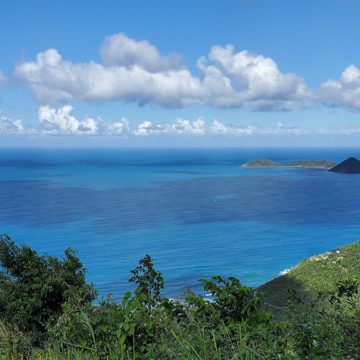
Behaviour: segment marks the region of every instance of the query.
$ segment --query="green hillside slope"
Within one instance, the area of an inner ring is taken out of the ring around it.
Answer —
[[[348,279],[355,280],[360,280],[360,241],[338,249],[330,251],[320,255],[312,256],[302,261],[287,273],[268,282],[258,289],[266,294],[264,301],[268,306],[273,308],[285,306],[289,295],[289,288],[302,297],[309,299],[316,297],[319,292],[331,292],[336,291],[338,282],[347,280]]]

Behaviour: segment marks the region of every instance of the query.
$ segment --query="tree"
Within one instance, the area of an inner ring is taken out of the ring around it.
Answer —
[[[65,304],[84,305],[91,303],[96,297],[96,293],[92,285],[85,282],[85,270],[76,253],[70,248],[66,249],[64,258],[60,260],[54,257],[46,255],[39,255],[28,246],[17,246],[8,235],[0,235],[0,320],[22,331],[36,334],[44,334],[49,327],[54,324],[62,313]],[[39,335],[35,337],[39,341]]]

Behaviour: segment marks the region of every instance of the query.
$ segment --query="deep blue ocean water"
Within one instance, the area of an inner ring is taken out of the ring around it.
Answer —
[[[242,169],[239,165],[259,157],[266,157],[278,161],[309,159],[327,159],[339,162],[350,156],[360,156],[360,149],[160,149],[86,149],[0,149],[0,233],[7,233],[19,244],[28,244],[41,253],[60,256],[68,245],[75,248],[88,271],[87,279],[95,284],[101,295],[111,293],[118,299],[133,286],[128,281],[130,271],[146,253],[154,258],[156,267],[164,274],[166,281],[165,295],[180,296],[189,288],[200,292],[198,279],[218,274],[237,276],[245,285],[258,286],[304,258],[360,239],[360,175],[335,174],[322,170],[288,168],[272,169]]]

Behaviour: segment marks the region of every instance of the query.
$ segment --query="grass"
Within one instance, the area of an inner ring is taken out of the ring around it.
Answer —
[[[282,308],[286,305],[289,294],[289,289],[293,291],[306,300],[314,299],[318,293],[335,291],[339,282],[348,279],[360,279],[360,241],[337,249],[333,250],[326,253],[308,258],[302,261],[287,273],[270,281],[259,287],[259,290],[267,294],[263,302],[273,309]]]

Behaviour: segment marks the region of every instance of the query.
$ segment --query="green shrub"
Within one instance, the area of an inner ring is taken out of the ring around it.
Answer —
[[[283,321],[278,320],[261,306],[262,294],[241,284],[235,277],[224,278],[220,276],[200,280],[205,292],[211,292],[212,300],[206,300],[200,295],[190,292],[184,299],[170,300],[161,295],[164,285],[163,275],[155,269],[151,257],[146,255],[132,271],[130,281],[135,284],[135,290],[125,294],[121,303],[116,303],[110,297],[94,304],[95,294],[93,287],[85,282],[85,270],[73,250],[66,250],[64,259],[60,260],[46,255],[40,256],[27,246],[18,247],[8,236],[1,236],[0,244],[0,359],[92,359],[199,359],[268,360],[327,359],[355,360],[360,358],[360,296],[358,279],[352,275],[339,276],[336,285],[327,291],[321,290],[316,297],[307,297],[291,288],[289,294],[289,306],[281,308]]]
[[[128,280],[138,285],[133,293],[129,292],[125,294],[121,303],[116,304],[110,297],[96,306],[88,306],[74,311],[74,307],[69,307],[64,313],[52,331],[53,339],[60,344],[62,349],[68,349],[73,346],[85,349],[99,357],[108,357],[113,351],[124,356],[134,358],[143,358],[149,345],[154,343],[167,322],[166,314],[161,304],[162,300],[160,292],[164,285],[162,274],[154,269],[151,257],[147,255],[139,261],[139,266],[130,272],[134,275]]]
[[[85,270],[75,252],[70,249],[66,249],[64,259],[60,260],[54,257],[45,255],[40,256],[28,246],[17,246],[7,235],[0,236],[0,319],[7,324],[23,332],[32,333],[36,341],[40,341],[48,328],[54,324],[62,313],[65,305],[89,304],[94,299],[96,294],[94,288],[85,282]]]

